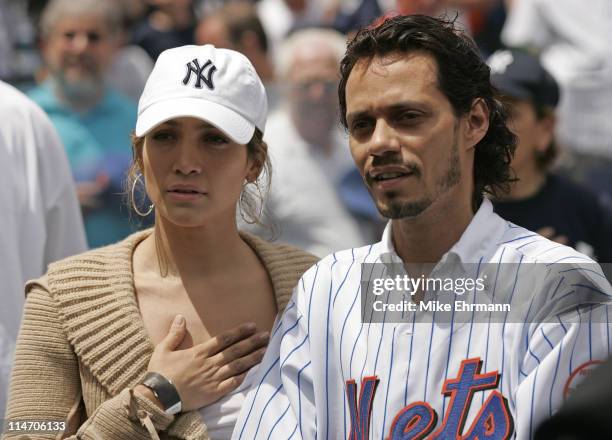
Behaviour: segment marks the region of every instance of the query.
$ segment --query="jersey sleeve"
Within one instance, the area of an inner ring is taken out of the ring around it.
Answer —
[[[526,325],[521,337],[522,357],[519,373],[519,384],[514,395],[516,412],[515,419],[516,438],[525,439],[532,438],[539,425],[557,411],[575,387],[599,364],[606,360],[610,355],[610,344],[611,330],[608,317],[612,315],[609,295],[611,291],[610,285],[603,278],[599,281],[584,277],[564,278],[560,283],[559,293],[553,300],[564,295],[577,298],[576,304],[569,309],[566,305],[563,312],[549,316],[545,321]],[[600,301],[582,302],[585,298],[592,297],[593,292],[602,296]]]

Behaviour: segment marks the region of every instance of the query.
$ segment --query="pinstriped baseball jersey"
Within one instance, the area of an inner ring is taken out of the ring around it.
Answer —
[[[530,438],[539,423],[554,412],[580,377],[588,374],[589,368],[610,355],[609,309],[607,305],[610,286],[594,263],[584,270],[581,265],[591,260],[574,250],[507,222],[493,213],[490,202],[485,200],[461,238],[441,260],[475,263],[512,263],[513,269],[489,278],[495,294],[512,298],[516,291],[529,289],[531,301],[526,310],[537,311],[563,303],[563,312],[544,322],[455,320],[422,322],[417,311],[408,321],[373,323],[361,320],[362,263],[386,263],[400,260],[393,248],[389,225],[379,243],[330,255],[306,272],[294,292],[293,299],[275,325],[269,347],[234,430],[233,439],[351,439],[483,439]],[[539,262],[537,279],[525,275]],[[553,263],[566,262],[561,272]]]

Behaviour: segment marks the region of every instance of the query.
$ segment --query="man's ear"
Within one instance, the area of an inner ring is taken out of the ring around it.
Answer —
[[[489,120],[490,110],[483,98],[476,98],[473,102],[470,110],[466,116],[466,125],[464,133],[466,141],[466,148],[469,149],[474,147],[483,139],[487,132],[489,127]]]
[[[540,152],[544,152],[549,146],[553,140],[556,122],[556,118],[554,114],[551,113],[546,115],[537,121],[537,134],[535,139],[536,143],[537,150]]]

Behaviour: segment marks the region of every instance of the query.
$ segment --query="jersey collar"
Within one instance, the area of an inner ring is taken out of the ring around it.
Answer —
[[[480,263],[494,254],[501,237],[506,227],[506,221],[493,212],[493,204],[485,198],[471,221],[457,242],[441,257],[441,262]],[[383,263],[403,263],[395,249],[392,239],[391,220],[386,225],[380,244],[381,248],[380,258]]]

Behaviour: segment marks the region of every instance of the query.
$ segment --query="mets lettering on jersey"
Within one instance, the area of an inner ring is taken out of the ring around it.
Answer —
[[[474,393],[478,391],[497,388],[500,375],[496,372],[479,375],[482,363],[479,357],[462,361],[459,375],[456,379],[448,380],[444,383],[443,394],[451,397],[445,418],[440,427],[428,438],[471,439],[509,439],[513,431],[513,421],[508,408],[506,399],[497,391],[492,392],[480,410],[467,434],[462,435],[467,413],[470,407]],[[422,439],[432,432],[436,425],[437,412],[427,402],[416,402],[407,406],[397,413],[392,422],[388,438],[393,440]],[[364,440],[368,438],[372,400],[378,380],[375,376],[363,378],[359,402],[356,402],[356,385],[354,380],[347,381],[346,385],[351,424],[349,440]]]
[[[453,314],[442,320],[438,312],[413,312],[406,321],[392,321],[384,312],[379,323],[362,318],[361,285],[365,263],[401,263],[392,245],[388,227],[381,242],[367,247],[343,251],[323,259],[303,276],[289,305],[273,329],[271,341],[234,431],[233,439],[403,440],[416,439],[530,439],[538,424],[558,409],[565,397],[597,362],[610,356],[609,300],[610,286],[596,264],[585,270],[581,265],[591,260],[575,251],[505,221],[492,212],[491,204],[485,200],[459,241],[443,258],[444,262],[471,263],[510,263],[516,269],[487,275],[495,296],[513,298],[519,294],[526,314],[552,310],[554,320],[510,319],[511,314],[491,319],[456,320]],[[565,263],[562,271],[556,267],[559,262]],[[539,267],[535,278],[531,268]]]

